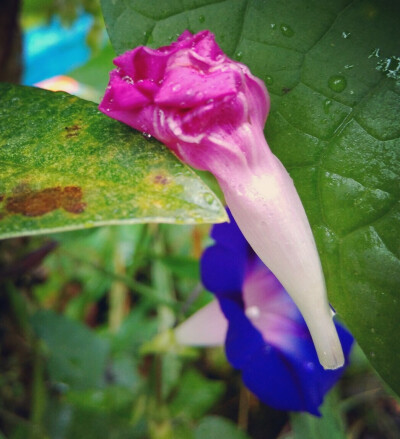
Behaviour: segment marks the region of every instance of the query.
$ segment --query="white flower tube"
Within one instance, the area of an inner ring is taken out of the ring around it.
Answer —
[[[331,309],[328,303],[324,278],[320,261],[313,235],[305,212],[291,178],[278,159],[271,152],[263,164],[258,165],[259,174],[251,174],[243,185],[221,184],[228,206],[239,227],[253,249],[279,280],[297,305],[305,320],[312,336],[321,365],[327,369],[335,369],[345,364],[341,345],[333,322]]]

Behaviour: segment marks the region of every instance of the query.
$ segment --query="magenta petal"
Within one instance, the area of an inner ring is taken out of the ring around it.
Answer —
[[[173,106],[180,108],[186,108],[195,107],[206,102],[226,96],[237,94],[237,82],[240,82],[240,76],[235,72],[216,72],[205,75],[201,75],[196,71],[191,68],[178,68],[168,72],[158,93],[155,97],[155,103],[160,105]]]
[[[159,88],[159,86],[152,80],[140,80],[135,84],[137,88],[137,89],[141,91],[142,93],[148,97],[149,97],[149,102],[152,97],[158,92]]]
[[[150,103],[150,99],[145,95],[136,87],[126,81],[113,71],[110,76],[110,84],[102,101],[99,107],[99,109],[107,114],[110,110],[131,110],[137,108],[141,108]]]
[[[133,82],[146,79],[151,79],[157,83],[163,79],[167,62],[169,57],[169,54],[148,48],[144,47],[139,47],[135,49],[127,52],[114,59],[114,64],[120,69],[119,72],[122,77],[127,76],[131,78]]]

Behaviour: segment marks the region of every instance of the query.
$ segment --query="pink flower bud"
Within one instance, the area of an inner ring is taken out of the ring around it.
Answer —
[[[252,75],[246,66],[228,58],[216,44],[213,34],[205,30],[194,36],[186,30],[174,44],[154,50],[141,46],[114,59],[117,69],[111,72],[110,82],[99,108],[106,114],[156,138],[167,146],[184,162],[200,170],[207,170],[215,175],[223,191],[228,205],[243,234],[264,263],[269,267],[292,297],[305,318],[314,341],[321,364],[326,368],[338,368],[344,363],[343,355],[327,299],[324,277],[314,239],[304,210],[291,178],[281,163],[271,152],[264,137],[263,130],[269,108],[269,98],[264,83]]]

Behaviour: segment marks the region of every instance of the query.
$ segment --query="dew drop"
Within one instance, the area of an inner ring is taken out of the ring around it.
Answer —
[[[380,71],[386,75],[386,77],[398,80],[400,80],[400,57],[396,56],[390,56],[392,57],[382,59],[382,60],[378,61],[376,68],[379,72]]]
[[[332,101],[330,99],[326,99],[323,104],[324,111],[327,115],[329,112],[330,108],[332,104]]]
[[[132,78],[129,76],[127,75],[125,76],[121,79],[130,84],[134,84],[134,82]]]
[[[179,91],[181,88],[181,84],[176,84],[172,87],[172,91],[175,92]]]
[[[276,28],[276,24],[275,23],[271,23],[270,25],[271,29],[275,30]]]
[[[369,58],[375,57],[378,58],[380,57],[380,48],[375,48],[368,57]]]
[[[265,78],[265,83],[268,85],[272,85],[274,81],[272,77],[273,76],[267,75]]]
[[[346,85],[347,87],[347,82],[344,76],[338,75],[334,75],[329,78],[328,83],[329,87],[334,91],[339,93],[346,89]]]
[[[200,23],[204,23],[205,21],[205,16],[204,15],[200,15],[198,19]]]
[[[294,34],[294,32],[291,27],[286,24],[281,24],[280,29],[283,35],[287,37],[292,37]]]
[[[347,39],[350,37],[351,33],[349,32],[347,32],[343,31],[342,34],[342,38]]]
[[[343,67],[347,70],[348,70],[352,69],[354,66],[355,65],[349,64],[348,64]]]
[[[205,195],[204,193],[204,199],[206,203],[210,205],[213,204],[214,200],[214,198],[210,193],[206,193]]]
[[[147,140],[151,139],[152,136],[150,136],[152,135],[146,132],[142,132],[142,136]]]
[[[240,61],[243,55],[243,52],[242,51],[238,51],[237,53],[236,51],[235,58],[239,61]]]

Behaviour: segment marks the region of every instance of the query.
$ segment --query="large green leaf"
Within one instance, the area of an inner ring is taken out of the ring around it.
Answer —
[[[311,0],[230,0],[224,1],[192,0],[161,2],[146,0],[102,0],[103,11],[113,46],[118,53],[144,43],[154,46],[167,44],[186,28],[194,32],[207,28],[214,32],[219,43],[229,55],[250,66],[252,72],[263,79],[269,88],[272,106],[266,129],[266,136],[271,148],[290,171],[303,201],[315,234],[325,273],[331,302],[349,327],[380,374],[396,391],[400,393],[400,339],[397,335],[400,313],[400,264],[399,260],[400,246],[399,162],[400,150],[400,84],[399,46],[400,36],[400,2],[392,0],[333,0],[322,2]]]
[[[291,420],[292,434],[284,439],[346,439],[345,427],[338,402],[338,395],[331,390],[326,396],[322,406],[320,408],[322,417],[318,417],[305,413],[291,413]]]
[[[202,419],[199,423],[195,430],[195,439],[249,439],[249,436],[245,433],[237,428],[233,422],[218,416],[207,416]]]
[[[90,227],[107,224],[150,222],[180,223],[217,222],[225,220],[226,216],[224,209],[215,196],[190,169],[183,165],[161,144],[100,113],[94,104],[63,93],[55,93],[34,88],[0,84],[0,238]]]
[[[62,383],[79,390],[84,389],[101,387],[104,383],[106,364],[109,348],[108,343],[104,340],[98,337],[79,322],[74,321],[50,311],[41,310],[35,313],[32,317],[31,321],[34,329],[39,338],[46,343],[48,359],[47,364],[49,374],[52,381]]]

